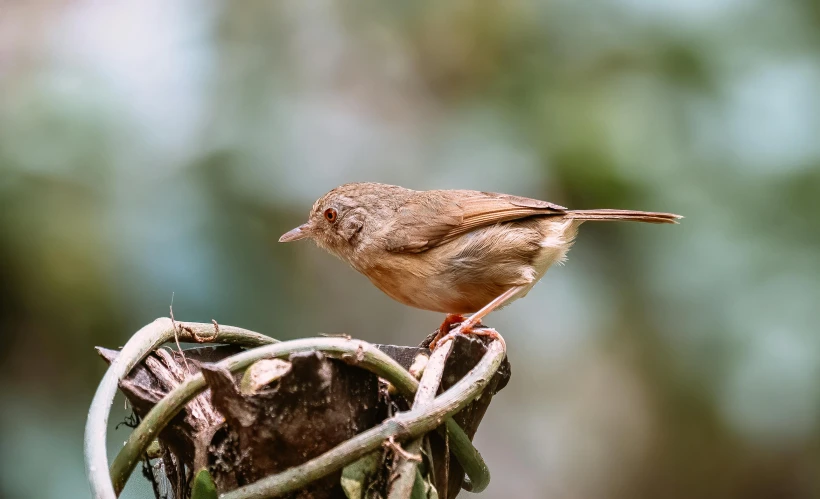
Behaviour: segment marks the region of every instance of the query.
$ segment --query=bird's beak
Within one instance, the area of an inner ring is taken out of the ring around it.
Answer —
[[[305,238],[310,237],[310,227],[308,223],[307,223],[295,228],[284,234],[279,238],[279,242],[288,242],[300,240]]]

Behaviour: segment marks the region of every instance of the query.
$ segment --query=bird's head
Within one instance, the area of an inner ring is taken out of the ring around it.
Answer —
[[[338,187],[328,192],[315,202],[310,212],[307,222],[280,236],[279,242],[289,242],[307,238],[313,239],[317,245],[353,264],[356,249],[367,243],[372,232],[379,229],[382,225],[380,215],[386,211],[394,210],[401,192],[407,190],[398,187],[373,183],[350,183]]]

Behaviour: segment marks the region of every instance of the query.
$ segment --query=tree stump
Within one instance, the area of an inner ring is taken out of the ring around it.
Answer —
[[[170,499],[190,497],[194,475],[198,470],[207,469],[219,493],[227,492],[310,460],[359,433],[380,423],[398,411],[407,410],[413,403],[396,394],[389,384],[369,371],[356,366],[356,359],[331,359],[318,352],[292,354],[287,361],[275,359],[259,361],[243,373],[233,374],[212,364],[242,350],[238,346],[215,346],[184,350],[184,357],[177,351],[158,349],[137,365],[119,385],[139,418],[143,417],[159,400],[190,373],[202,372],[209,388],[191,401],[158,436],[158,448],[146,459],[144,473],[153,484],[156,497]],[[355,487],[342,488],[342,470],[328,474],[286,498],[386,498],[394,470],[394,460],[404,452],[399,443],[386,443],[385,448],[372,455],[366,468],[349,467],[352,474],[365,469]],[[424,456],[427,478],[441,498],[454,498],[461,490],[464,472],[449,451],[443,426],[427,435]],[[484,355],[486,348],[483,338],[456,336],[452,351],[446,361],[439,391],[444,391],[468,373]],[[506,358],[481,396],[453,417],[472,440],[494,394],[506,385],[510,376],[510,367]],[[421,364],[431,352],[426,348],[389,345],[375,345],[407,369]],[[117,351],[99,348],[100,355],[110,363],[118,355]]]

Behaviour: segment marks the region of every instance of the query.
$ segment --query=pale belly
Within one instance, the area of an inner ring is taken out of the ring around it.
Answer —
[[[511,251],[510,241],[504,239],[508,234],[504,226],[489,227],[471,234],[472,238],[447,244],[419,254],[392,254],[375,266],[362,271],[376,286],[392,298],[404,304],[429,311],[466,314],[476,312],[513,286],[526,286],[509,302],[526,295],[529,290],[546,272],[552,264],[562,261],[572,242],[579,223],[567,222],[563,224],[541,225],[529,224],[523,228],[539,229],[537,233],[532,235],[531,244],[516,244]]]

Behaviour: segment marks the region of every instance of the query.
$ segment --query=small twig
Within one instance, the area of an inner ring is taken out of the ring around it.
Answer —
[[[172,298],[171,303],[169,307],[170,313],[170,317],[173,325],[174,331],[174,337],[178,351],[182,357],[183,362],[186,368],[186,372],[190,372],[190,368],[187,362],[187,359],[181,348],[179,340],[179,336],[177,328],[177,324],[173,312],[173,304],[174,294],[172,291]]]

